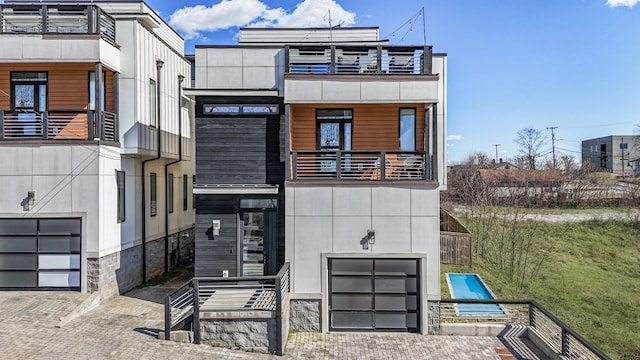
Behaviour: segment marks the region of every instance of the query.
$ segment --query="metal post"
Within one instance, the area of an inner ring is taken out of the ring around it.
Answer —
[[[197,279],[193,279],[192,284],[194,291],[194,297],[193,318],[193,322],[194,344],[201,344],[201,329],[200,325],[199,294],[199,284]]]
[[[275,313],[276,321],[276,342],[277,340],[276,349],[276,355],[282,356],[284,351],[282,341],[284,335],[282,332],[282,298],[281,279],[279,275],[275,280],[276,302],[276,315]]]
[[[335,52],[336,48],[333,44],[330,48],[330,66],[329,73],[333,74],[337,72],[337,70],[335,58]]]
[[[535,312],[534,314],[535,309],[534,305],[531,303],[529,303],[529,327],[535,328]]]
[[[4,138],[4,131],[5,133],[4,126],[4,111],[0,111],[0,140],[3,140]]]
[[[384,180],[386,177],[385,171],[386,165],[386,152],[382,151],[380,155],[380,179],[378,180]]]
[[[563,329],[562,327],[562,355],[567,357],[570,355],[570,351],[569,334],[564,327]]]
[[[171,330],[171,298],[172,297],[168,296],[165,299],[165,315],[165,334],[164,339],[166,340],[170,340],[171,338],[171,334],[170,336]]]
[[[297,151],[293,151],[292,154],[292,167],[291,172],[292,170],[292,176],[293,180],[297,180],[298,171],[297,170],[297,166],[298,168],[297,162],[298,158]]]
[[[48,111],[46,111],[41,114],[41,124],[42,128],[41,130],[42,134],[42,138],[46,140],[47,138],[48,140]]]
[[[336,176],[337,180],[340,180],[341,179],[341,175],[342,157],[342,153],[339,149],[336,153],[335,166],[336,164]]]
[[[376,73],[378,74],[382,72],[382,46],[380,45],[377,46],[376,63]]]

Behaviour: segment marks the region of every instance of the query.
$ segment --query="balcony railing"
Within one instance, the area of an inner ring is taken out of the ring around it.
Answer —
[[[5,4],[1,6],[0,19],[0,32],[4,34],[12,33],[25,34],[98,34],[107,41],[114,44],[116,39],[115,26],[115,19],[96,6],[92,5],[73,5],[51,4],[44,5],[24,4]]]
[[[118,141],[117,115],[113,113],[103,112],[100,120],[94,111],[70,110],[72,111],[50,111],[41,113],[29,112],[0,112],[0,140],[95,140]]]
[[[416,47],[372,46],[292,46],[286,48],[286,72],[296,74],[302,73],[309,74],[363,74],[430,75],[432,71],[432,46]]]
[[[410,180],[417,181],[434,179],[432,167],[431,157],[424,152],[376,151],[291,151],[291,179],[296,181],[307,180],[342,180],[365,181],[400,180]]]

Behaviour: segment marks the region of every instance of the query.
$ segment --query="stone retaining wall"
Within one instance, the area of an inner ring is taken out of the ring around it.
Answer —
[[[320,332],[321,330],[320,322],[321,316],[321,299],[290,299],[290,329],[294,330],[303,331]]]
[[[257,318],[247,319],[238,318],[234,319],[201,319],[201,343],[213,346],[220,346],[239,349],[269,353],[275,353],[277,349],[277,338],[276,334],[277,328],[275,317],[258,319]]]

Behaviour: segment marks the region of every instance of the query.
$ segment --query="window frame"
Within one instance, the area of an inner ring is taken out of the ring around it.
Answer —
[[[126,221],[126,173],[123,171],[117,170],[116,173],[117,197],[117,222],[121,223]]]
[[[167,176],[167,209],[168,213],[173,213],[174,211],[174,177],[173,173],[168,173]]]
[[[18,85],[31,85],[34,89],[34,106],[29,110],[39,113],[46,112],[48,108],[49,89],[48,82],[48,71],[10,71],[10,82],[11,94],[10,99],[11,103],[10,105],[13,112],[25,111],[29,112],[28,108],[16,107],[15,100],[16,93],[15,86]],[[26,73],[44,74],[45,79],[31,80],[14,79],[14,75],[19,74],[28,74]],[[40,101],[41,95],[41,86],[44,86],[45,91],[44,110],[42,110],[42,105]]]
[[[417,147],[417,109],[413,107],[411,108],[404,108],[400,107],[398,111],[398,148],[400,151],[415,152]],[[403,149],[403,138],[402,134],[403,122],[403,111],[406,111],[410,109],[413,113],[413,120],[412,118],[413,123],[412,130],[413,134],[412,141],[412,145],[411,149]]]
[[[157,84],[155,79],[149,79],[149,126],[153,127],[157,127],[157,114],[158,110],[157,93]]]
[[[88,71],[88,110],[95,111],[95,82],[96,80],[95,75],[95,71]],[[103,80],[102,83],[101,103],[102,105],[101,110],[106,112],[106,71],[102,71]]]
[[[344,150],[349,151],[353,150],[354,124],[354,108],[317,108],[315,114],[316,144],[316,149],[319,150],[334,148],[336,147],[322,146],[321,141],[322,136],[321,131],[321,124],[328,123],[335,123],[339,124],[339,139],[338,150]],[[350,116],[331,118],[320,118],[319,113],[328,110],[337,110],[348,111],[350,112]],[[350,124],[349,141],[349,149],[345,149],[346,137],[345,124]]]
[[[189,175],[185,174],[183,176],[183,211],[189,210],[188,209],[188,176]]]
[[[152,217],[157,215],[157,173],[151,171],[150,176],[150,216],[153,216]]]

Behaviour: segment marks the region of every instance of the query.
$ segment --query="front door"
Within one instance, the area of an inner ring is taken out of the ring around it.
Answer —
[[[343,154],[341,159],[337,159],[337,151],[352,151],[352,118],[353,120],[352,110],[348,109],[317,109],[317,149],[328,154],[320,156],[320,172],[336,172],[336,163],[346,163],[350,161],[350,154]]]
[[[274,274],[273,267],[275,263],[275,246],[277,245],[276,218],[277,215],[275,209],[269,209],[267,210],[254,210],[244,211],[240,214],[241,226],[241,259],[240,264],[241,276],[260,276]]]

